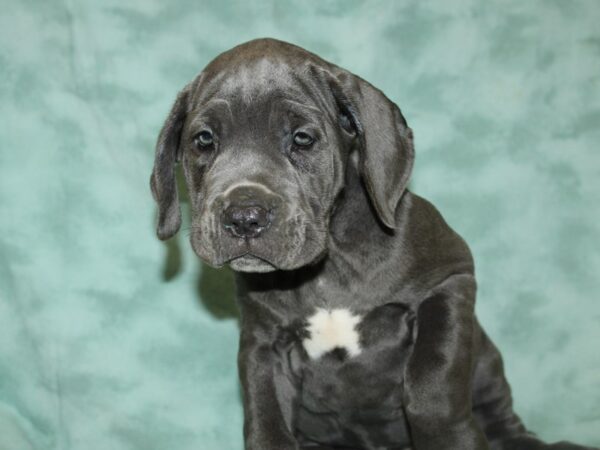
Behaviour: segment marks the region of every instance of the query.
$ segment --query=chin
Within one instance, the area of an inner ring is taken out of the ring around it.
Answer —
[[[231,269],[238,272],[259,273],[263,273],[272,272],[279,269],[267,261],[251,255],[245,255],[234,259],[228,262]]]

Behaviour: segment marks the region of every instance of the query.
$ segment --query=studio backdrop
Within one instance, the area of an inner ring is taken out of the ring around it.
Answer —
[[[238,326],[232,273],[203,266],[190,250],[187,203],[181,232],[165,244],[155,238],[156,209],[148,185],[156,137],[177,92],[216,55],[246,40],[268,36],[295,43],[371,81],[400,106],[415,134],[417,160],[410,189],[432,201],[469,244],[474,254],[479,285],[477,311],[481,322],[502,351],[517,410],[528,426],[546,440],[566,439],[599,446],[600,442],[600,1],[490,1],[468,0],[436,1],[149,1],[3,0],[0,10],[0,450],[202,450],[242,449],[242,413],[236,366]]]

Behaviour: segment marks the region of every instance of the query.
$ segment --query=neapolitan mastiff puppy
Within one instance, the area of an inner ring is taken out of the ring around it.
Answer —
[[[180,92],[158,138],[151,188],[159,208],[158,237],[165,240],[178,232],[181,222],[174,166],[181,160],[192,207],[191,243],[196,253],[211,266],[229,265],[236,273],[241,320],[239,371],[243,390],[245,448],[253,450],[282,450],[306,448],[453,450],[486,449],[583,449],[570,443],[543,444],[527,431],[513,410],[509,386],[504,376],[500,354],[478,323],[474,313],[476,285],[472,258],[465,241],[450,228],[432,204],[406,190],[414,159],[413,135],[398,107],[370,83],[296,46],[271,39],[257,39],[219,55]]]

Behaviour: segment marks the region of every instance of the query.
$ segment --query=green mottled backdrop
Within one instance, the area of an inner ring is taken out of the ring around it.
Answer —
[[[600,1],[306,1],[294,0],[268,2],[4,0],[0,3],[0,450],[116,450],[242,450],[242,418],[236,370],[237,326],[231,274],[202,267],[189,249],[187,230],[165,245],[154,237],[155,208],[148,189],[155,137],[177,91],[218,53],[254,37],[271,36],[297,43],[365,77],[399,103],[415,131],[418,157],[411,189],[433,201],[456,230],[466,238],[475,254],[480,285],[477,314],[504,354],[519,413],[546,440],[563,438],[600,445],[600,12]]]

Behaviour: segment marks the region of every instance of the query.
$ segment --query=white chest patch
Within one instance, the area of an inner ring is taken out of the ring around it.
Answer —
[[[360,354],[361,350],[359,342],[359,336],[355,328],[360,321],[360,316],[354,315],[347,309],[335,309],[330,311],[320,308],[318,308],[316,313],[307,319],[308,323],[307,329],[310,333],[310,338],[304,339],[303,345],[309,356],[313,359],[317,359],[322,355],[332,350],[337,347],[343,348],[347,351],[349,356],[355,356]]]

